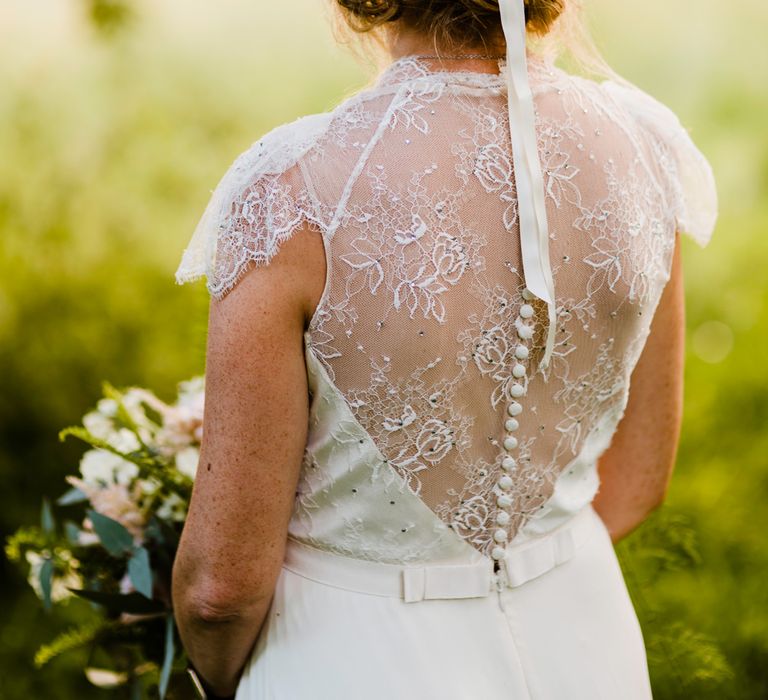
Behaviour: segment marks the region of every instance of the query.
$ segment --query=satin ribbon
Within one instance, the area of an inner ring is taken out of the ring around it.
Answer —
[[[527,70],[525,4],[524,0],[499,0],[501,18],[506,44],[509,118],[518,204],[518,214],[524,278],[527,290],[536,297],[546,302],[549,322],[543,358],[541,362],[542,367],[548,366],[554,347],[556,324],[556,302],[553,277],[549,257],[548,225],[545,206],[545,188],[538,153],[533,98],[529,83]]]
[[[487,562],[483,560],[473,565],[435,565],[423,567],[406,567],[402,569],[403,581],[403,598],[406,603],[438,599],[457,599],[487,596],[491,588],[492,574]]]
[[[587,506],[551,531],[539,535],[517,545],[512,541],[502,561],[502,569],[494,575],[492,560],[473,551],[470,562],[437,564],[426,562],[421,566],[384,563],[343,556],[300,542],[292,537],[288,538],[283,566],[297,575],[332,587],[374,595],[400,598],[409,603],[427,600],[487,597],[494,589],[515,588],[543,575],[573,558],[579,548],[596,535],[597,530],[605,531],[599,517],[591,506]]]

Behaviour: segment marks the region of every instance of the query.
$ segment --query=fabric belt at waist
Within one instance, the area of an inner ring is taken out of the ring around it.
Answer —
[[[578,547],[585,542],[599,524],[599,517],[590,505],[553,531],[517,545],[508,546],[505,558],[500,561],[501,571],[496,575],[493,560],[479,553],[477,561],[470,563],[403,565],[380,563],[337,555],[305,544],[289,538],[286,548],[284,568],[303,577],[334,587],[367,594],[402,598],[406,603],[432,599],[448,599],[484,597],[496,588],[516,587],[544,574],[570,559]]]

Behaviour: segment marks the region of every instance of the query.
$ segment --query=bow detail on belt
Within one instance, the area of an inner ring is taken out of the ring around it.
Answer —
[[[556,324],[556,300],[549,254],[549,232],[545,206],[545,188],[538,153],[533,98],[528,79],[526,44],[525,0],[499,0],[502,24],[506,42],[509,119],[518,205],[518,215],[524,278],[527,291],[547,303],[548,325],[544,354],[541,364],[542,368],[548,366],[554,347]]]

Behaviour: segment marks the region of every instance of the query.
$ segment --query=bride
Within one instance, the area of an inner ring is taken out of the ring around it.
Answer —
[[[636,527],[663,500],[675,458],[681,421],[684,308],[680,253],[681,233],[706,246],[716,220],[716,196],[710,167],[671,111],[600,64],[574,23],[575,0],[334,0],[352,29],[373,34],[388,51],[388,63],[372,84],[328,112],[300,118],[265,135],[236,160],[216,189],[176,272],[180,284],[206,275],[210,295],[204,439],[191,508],[174,567],[173,598],[182,640],[207,696],[260,700],[522,700],[638,700],[651,697],[643,637],[611,544]],[[590,78],[566,72],[554,62],[564,47],[589,59]]]

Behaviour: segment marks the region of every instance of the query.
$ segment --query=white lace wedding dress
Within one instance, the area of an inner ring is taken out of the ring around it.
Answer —
[[[550,233],[549,254],[555,282],[557,319],[554,354],[547,368],[540,367],[547,321],[545,305],[524,289],[504,77],[500,75],[435,69],[415,56],[394,61],[373,85],[326,112],[277,128],[241,155],[221,181],[176,272],[179,283],[206,275],[210,294],[222,297],[247,272],[267,263],[294,232],[309,227],[323,236],[327,265],[325,291],[304,337],[311,401],[309,432],[285,561],[267,620],[239,685],[238,700],[524,700],[631,700],[651,697],[643,638],[607,532],[590,504],[599,486],[595,462],[609,444],[627,403],[630,375],[641,353],[670,268],[677,231],[706,245],[717,217],[712,171],[672,112],[641,91],[610,81],[600,83],[566,74],[542,57],[529,57]]]

